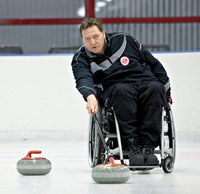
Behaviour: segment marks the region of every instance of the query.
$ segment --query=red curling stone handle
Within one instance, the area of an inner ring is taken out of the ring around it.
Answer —
[[[32,154],[40,154],[43,152],[39,150],[32,150],[30,151],[29,151],[25,157],[23,159],[27,160],[32,159],[33,159]],[[36,158],[34,159],[44,159],[46,158],[38,157]]]

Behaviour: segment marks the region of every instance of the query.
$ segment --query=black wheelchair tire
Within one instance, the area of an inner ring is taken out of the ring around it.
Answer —
[[[163,167],[163,171],[166,173],[171,173],[174,169],[174,161],[173,157],[168,156],[168,157],[164,159],[162,169]]]
[[[88,147],[88,151],[89,155],[88,158],[89,166],[92,168],[96,166],[101,163],[101,159],[103,151],[102,148],[102,143],[96,128],[95,122],[93,117],[91,115],[90,119],[89,134]]]

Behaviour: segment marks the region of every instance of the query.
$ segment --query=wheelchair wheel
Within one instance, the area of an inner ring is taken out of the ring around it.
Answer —
[[[172,157],[168,156],[168,157],[164,159],[163,164],[163,171],[166,173],[171,173],[173,171],[174,167],[174,159]]]
[[[104,158],[104,156],[105,150],[103,146],[99,135],[97,131],[97,127],[95,123],[94,119],[91,115],[90,117],[89,127],[88,142],[88,151],[89,155],[88,158],[89,166],[92,168],[99,164],[103,162]],[[102,115],[101,110],[99,110],[97,116],[100,122],[101,120],[102,122]]]
[[[162,167],[164,172],[166,173],[170,173],[173,171],[175,162],[176,152],[176,144],[175,129],[173,116],[172,111],[170,105],[166,108],[168,109],[164,111],[163,119],[162,139],[162,150],[163,150],[161,155],[162,161]]]

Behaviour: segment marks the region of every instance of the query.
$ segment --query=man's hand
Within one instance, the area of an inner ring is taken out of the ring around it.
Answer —
[[[172,99],[171,92],[170,82],[168,82],[164,85],[166,93],[167,102],[171,104],[173,103]]]
[[[87,109],[89,114],[93,114],[97,113],[98,109],[98,105],[96,97],[92,94],[88,96],[87,99]]]
[[[169,88],[166,93],[167,101],[168,102],[171,104],[173,103],[171,93],[171,88]]]

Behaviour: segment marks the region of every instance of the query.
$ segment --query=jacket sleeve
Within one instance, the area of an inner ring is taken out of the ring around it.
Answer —
[[[165,85],[165,84],[169,82],[169,78],[165,69],[159,60],[154,57],[145,47],[134,38],[132,36],[132,40],[139,51],[141,60],[149,66],[151,70],[159,81]]]
[[[71,66],[72,64],[72,69],[76,83],[76,87],[78,90],[82,95],[85,101],[86,101],[87,97],[91,94],[92,94],[96,95],[96,91],[94,86],[93,77],[90,68],[89,63],[84,55],[80,52],[79,52],[75,54],[72,60]]]
[[[149,51],[142,46],[141,51],[144,57],[146,63],[150,66],[151,70],[159,81],[163,83],[165,85],[168,81],[169,83],[169,76],[168,78],[167,73],[165,69],[159,60],[154,57]]]

